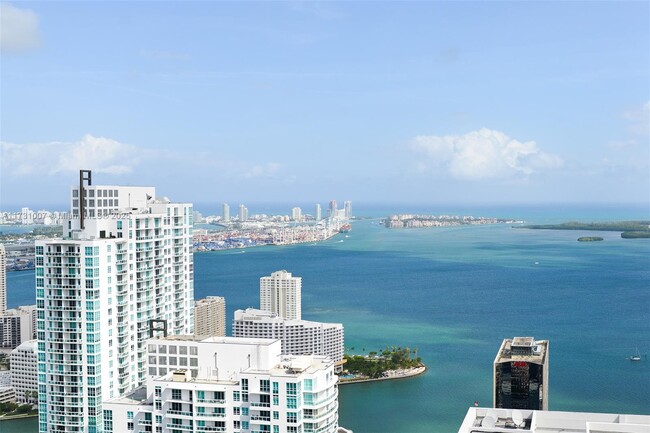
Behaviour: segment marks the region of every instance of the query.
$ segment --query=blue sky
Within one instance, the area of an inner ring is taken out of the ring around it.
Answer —
[[[92,169],[95,184],[156,185],[158,193],[174,200],[201,203],[293,202],[311,203],[327,201],[484,204],[497,203],[648,203],[650,199],[649,137],[650,79],[650,2],[612,2],[148,2],[2,2],[0,122],[1,158],[0,210],[23,206],[65,208],[70,186],[77,180],[79,168]]]

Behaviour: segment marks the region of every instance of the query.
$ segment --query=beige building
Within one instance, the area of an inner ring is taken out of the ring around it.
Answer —
[[[194,317],[195,321],[194,328],[194,335],[199,336],[226,336],[226,311],[225,298],[217,296],[209,296],[204,299],[195,301],[195,307]]]
[[[301,320],[301,277],[293,277],[292,274],[283,269],[272,273],[271,276],[260,277],[260,309],[274,313],[281,317],[294,320]]]

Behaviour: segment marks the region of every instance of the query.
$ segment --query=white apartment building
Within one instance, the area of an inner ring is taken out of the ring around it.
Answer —
[[[191,334],[193,330],[193,295],[192,208],[190,204],[171,203],[167,198],[156,199],[154,187],[91,186],[90,172],[81,171],[79,188],[73,188],[71,194],[71,217],[64,224],[64,239],[37,241],[35,256],[39,401],[39,432],[75,432],[98,433],[103,431],[102,401],[131,391],[145,381],[146,373],[146,354],[145,341],[149,338],[151,320],[159,321],[169,334]]]
[[[300,207],[296,207],[292,208],[292,220],[295,221],[299,222],[302,221],[302,211]]]
[[[15,391],[17,404],[37,404],[38,400],[38,392],[37,355],[36,350],[37,344],[36,340],[29,340],[24,342],[11,352],[10,358],[11,372],[11,385]]]
[[[322,218],[322,211],[321,206],[320,204],[316,204],[315,207],[315,214],[314,218],[316,221],[320,221]]]
[[[338,369],[342,364],[344,351],[344,329],[341,323],[324,323],[301,320],[294,320],[283,318],[274,313],[250,308],[248,309],[235,311],[232,331],[234,337],[244,337],[281,339],[282,343],[282,355],[321,355],[329,357]]]
[[[230,220],[230,208],[228,204],[227,203],[223,203],[222,207],[223,221],[225,222],[229,222]]]
[[[4,315],[7,306],[6,297],[6,251],[4,245],[0,243],[0,316]]]
[[[637,415],[556,411],[519,409],[495,409],[476,407],[470,407],[457,433],[507,433],[511,432],[526,433],[644,433],[650,432],[650,415]]]
[[[283,269],[272,273],[271,276],[260,277],[260,310],[269,311],[275,313],[281,317],[297,320],[301,320],[301,285],[302,281],[301,277],[293,277],[292,274]]]
[[[351,219],[352,215],[352,202],[350,201],[345,201],[344,204],[344,218],[347,219]]]
[[[248,209],[242,204],[243,205],[239,205],[239,209],[238,216],[239,222],[244,222],[248,220]]]
[[[129,395],[112,399],[104,404],[104,432],[146,432],[153,431],[161,433],[190,432],[210,432],[249,433],[258,432],[281,433],[336,433],[338,428],[338,398],[337,377],[333,371],[333,363],[325,357],[309,356],[281,356],[281,341],[266,339],[247,339],[228,337],[213,337],[202,339],[190,336],[152,338],[148,343],[150,376],[145,386]]]
[[[194,318],[195,322],[194,331],[194,335],[199,336],[226,336],[226,309],[225,298],[217,296],[209,296],[204,299],[196,301],[194,305]]]

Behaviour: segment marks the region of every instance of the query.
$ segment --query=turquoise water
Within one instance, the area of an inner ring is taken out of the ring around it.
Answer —
[[[340,424],[360,433],[425,432],[456,432],[467,410],[477,399],[482,406],[491,406],[492,361],[503,338],[523,335],[550,340],[549,408],[553,410],[636,413],[650,414],[650,278],[650,239],[623,240],[618,233],[600,232],[604,242],[580,243],[575,240],[587,232],[512,229],[505,225],[406,230],[387,230],[374,221],[358,221],[346,238],[342,234],[322,244],[249,249],[244,253],[235,250],[195,254],[195,298],[211,295],[225,296],[229,318],[235,309],[259,306],[259,277],[283,268],[303,278],[303,319],[340,322],[345,325],[346,347],[359,354],[394,345],[415,347],[429,368],[425,375],[404,380],[344,386],[340,388]],[[534,222],[559,222],[572,219],[593,220],[648,218],[646,210],[562,208],[553,213],[548,210],[517,214],[515,209],[499,213],[469,212],[465,214],[519,218]],[[8,274],[9,306],[33,302],[33,272]],[[635,364],[625,359],[638,347],[644,358]]]

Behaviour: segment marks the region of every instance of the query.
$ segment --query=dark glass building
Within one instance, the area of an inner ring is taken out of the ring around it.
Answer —
[[[494,408],[503,408],[539,410],[548,410],[548,364],[549,345],[547,340],[535,341],[534,337],[517,337],[504,340],[494,361]]]

